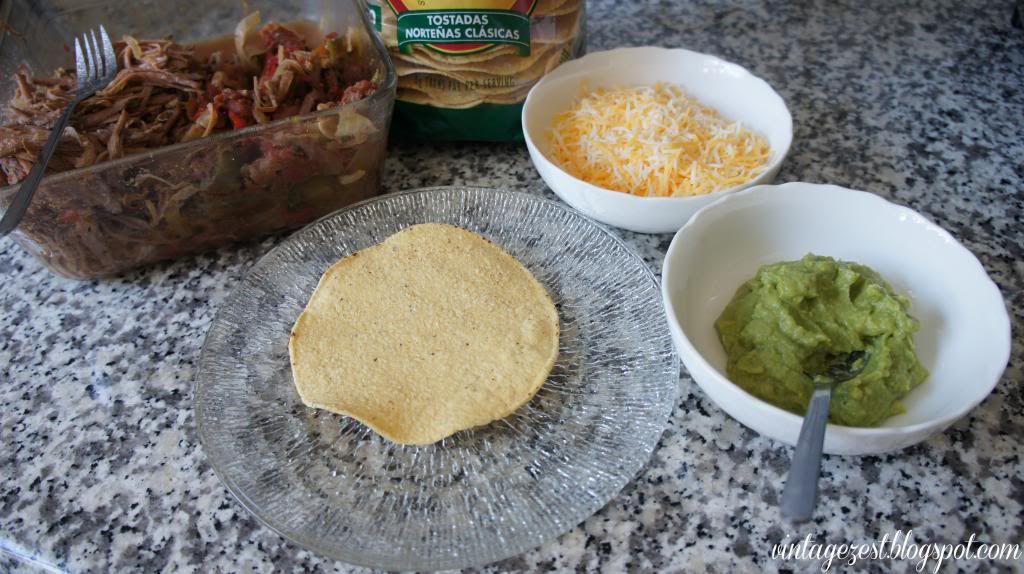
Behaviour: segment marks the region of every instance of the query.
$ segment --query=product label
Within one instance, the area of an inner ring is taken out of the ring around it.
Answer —
[[[454,55],[482,52],[501,44],[515,45],[520,56],[530,56],[530,17],[537,0],[387,0],[397,17],[397,38],[399,50],[405,53],[411,53],[413,45],[420,44],[443,53]]]
[[[368,7],[370,20],[375,30],[379,32],[382,30],[382,22],[381,7],[376,4],[370,4]]]

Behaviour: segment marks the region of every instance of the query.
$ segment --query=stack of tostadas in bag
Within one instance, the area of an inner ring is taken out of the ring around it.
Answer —
[[[532,86],[561,63],[581,55],[585,45],[584,0],[379,0],[378,22],[382,37],[394,62],[399,81],[393,132],[404,138],[442,140],[506,141],[521,139],[520,116],[523,101]]]

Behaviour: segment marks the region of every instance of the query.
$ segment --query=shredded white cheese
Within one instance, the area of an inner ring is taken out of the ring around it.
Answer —
[[[771,151],[766,139],[734,121],[729,121],[712,108],[703,105],[676,85],[659,83],[652,86],[622,87],[596,90],[579,98],[570,109],[557,115],[549,132],[554,160],[571,175],[600,187],[641,196],[694,196],[728,188],[748,181],[765,170]]]

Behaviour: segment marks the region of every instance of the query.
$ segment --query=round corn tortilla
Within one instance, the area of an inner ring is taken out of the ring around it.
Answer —
[[[464,61],[460,62],[456,71],[468,71],[484,73],[491,75],[508,75],[520,73],[530,68],[540,59],[548,59],[558,46],[546,46],[540,48],[529,58],[522,57],[515,53],[494,56],[487,60],[474,62]],[[403,76],[418,72],[430,72],[444,68],[441,61],[425,55],[421,52],[414,51],[411,55],[393,52],[392,56],[398,76]]]
[[[530,11],[529,54],[521,54],[519,46],[500,43],[482,44],[481,50],[464,52],[444,48],[443,43],[415,42],[399,48],[399,16],[391,6],[381,12],[381,35],[395,64],[398,81],[397,102],[450,111],[437,116],[429,110],[406,108],[403,120],[413,126],[412,132],[428,138],[439,135],[446,140],[448,127],[460,139],[479,133],[482,139],[507,139],[519,133],[517,106],[522,104],[531,87],[561,63],[577,56],[582,50],[585,3],[580,0],[535,0]],[[512,9],[517,3],[509,0],[506,5],[472,0],[457,3],[459,8],[471,11],[487,8]],[[469,110],[488,104],[495,108],[477,113]],[[456,4],[445,3],[445,10]]]
[[[547,17],[561,15],[578,11],[580,8],[580,3],[574,0],[539,0],[533,13],[533,17]]]
[[[528,90],[517,93],[488,95],[482,95],[467,93],[465,98],[459,99],[451,99],[443,105],[449,109],[464,109],[473,107],[483,103],[498,104],[513,104],[525,100]],[[436,96],[424,91],[411,88],[398,88],[398,94],[402,100],[418,104],[439,106]]]
[[[439,107],[444,107],[450,109],[464,109],[474,107],[485,102],[484,96],[474,93],[466,93],[462,94],[457,98],[453,97],[444,102],[443,106],[439,105],[435,96],[428,92],[412,88],[398,88],[396,95],[398,99],[412,103],[424,105],[433,105]]]
[[[555,306],[543,286],[512,256],[480,236],[451,225],[424,224],[406,228],[378,244],[340,260],[328,269],[290,333],[289,352],[296,389],[306,405],[354,417],[394,443],[423,445],[433,443],[460,431],[504,418],[526,403],[544,383],[558,356],[559,321]]]

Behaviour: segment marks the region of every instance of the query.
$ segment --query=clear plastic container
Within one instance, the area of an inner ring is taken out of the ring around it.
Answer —
[[[35,76],[48,76],[58,67],[75,69],[71,50],[75,35],[102,24],[116,41],[125,33],[141,38],[172,37],[184,44],[231,34],[248,11],[260,10],[263,23],[309,21],[324,34],[333,32],[353,38],[354,54],[367,73],[380,79],[378,90],[367,98],[330,109],[217,134],[46,177],[41,184],[26,215],[11,237],[51,270],[69,278],[86,279],[112,275],[146,263],[182,256],[224,243],[248,239],[304,224],[325,214],[378,193],[395,93],[395,73],[382,44],[370,26],[362,0],[257,1],[207,0],[187,6],[162,0],[115,2],[87,0],[59,0],[43,4],[32,0],[0,0],[0,70],[1,77],[10,78],[24,65]],[[15,92],[14,81],[0,83],[0,100],[4,108]],[[19,186],[0,187],[0,206],[8,205]]]

